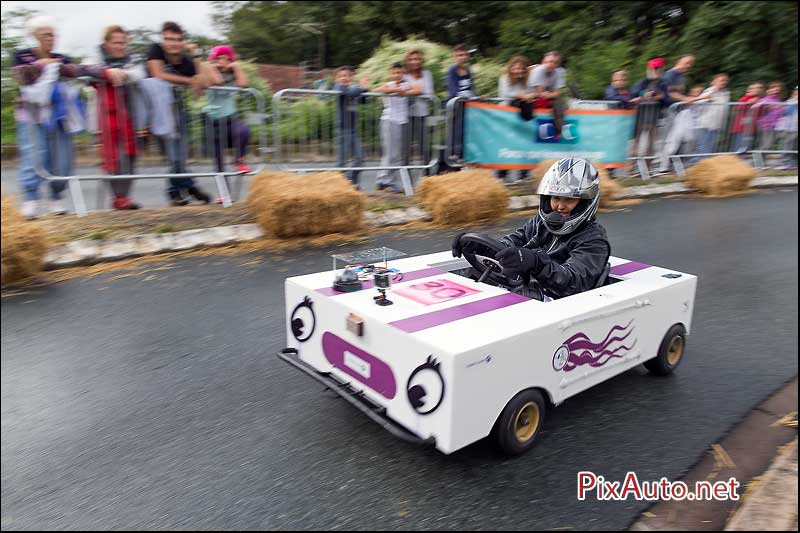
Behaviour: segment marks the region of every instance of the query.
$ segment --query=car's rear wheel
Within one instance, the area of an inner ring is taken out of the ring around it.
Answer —
[[[677,324],[672,326],[662,340],[659,348],[658,355],[654,358],[645,362],[644,365],[652,374],[662,376],[670,375],[683,359],[686,343],[686,331],[682,324]]]
[[[544,422],[546,408],[546,404],[540,391],[533,389],[529,389],[518,394],[507,404],[497,421],[493,433],[493,437],[496,444],[503,453],[509,456],[517,456],[525,452],[533,446]]]

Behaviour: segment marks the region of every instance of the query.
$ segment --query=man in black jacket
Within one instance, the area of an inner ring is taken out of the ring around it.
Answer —
[[[610,247],[605,230],[595,219],[600,197],[598,172],[591,163],[583,159],[567,158],[554,163],[543,177],[537,191],[540,196],[540,207],[539,214],[527,222],[523,227],[499,240],[508,247],[498,252],[495,258],[499,261],[505,275],[510,279],[526,274],[540,283],[544,297],[556,299],[576,294],[596,288],[610,257]],[[457,258],[461,256],[460,234],[453,242],[453,253]]]
[[[337,167],[346,167],[351,158],[353,167],[359,167],[363,165],[363,150],[359,135],[359,106],[366,101],[361,95],[368,90],[369,79],[363,77],[358,84],[353,83],[355,70],[352,66],[342,66],[336,69],[333,91],[340,91],[337,107],[336,141],[337,145]],[[358,189],[359,183],[359,170],[348,171],[348,178]]]

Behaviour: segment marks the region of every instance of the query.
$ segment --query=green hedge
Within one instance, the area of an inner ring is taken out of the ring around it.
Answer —
[[[424,56],[424,68],[432,73],[436,93],[442,100],[446,99],[446,73],[453,64],[452,48],[442,45],[413,37],[403,41],[383,40],[380,46],[368,60],[361,64],[358,71],[358,77],[365,76],[369,78],[370,87],[374,88],[389,80],[389,69],[394,62],[403,62],[406,52],[413,49],[420,49]],[[474,80],[477,94],[485,96],[496,96],[497,92],[498,77],[502,73],[503,67],[499,62],[488,60],[479,60],[472,65]]]

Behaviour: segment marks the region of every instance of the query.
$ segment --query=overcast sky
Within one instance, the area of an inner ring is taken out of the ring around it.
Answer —
[[[98,2],[77,1],[2,1],[2,14],[15,8],[24,7],[35,9],[52,16],[56,19],[58,32],[56,51],[72,55],[86,56],[100,43],[103,27],[113,24],[119,24],[127,28],[148,27],[157,29],[164,21],[172,20],[182,25],[188,32],[213,37],[221,37],[212,29],[211,12],[211,2],[199,1],[107,1]]]

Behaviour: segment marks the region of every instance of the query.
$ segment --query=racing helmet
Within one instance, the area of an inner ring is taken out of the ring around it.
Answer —
[[[594,219],[599,205],[600,197],[600,181],[598,171],[588,160],[577,158],[563,158],[551,165],[542,178],[537,189],[537,193],[540,197],[539,216],[546,228],[552,233],[558,235],[566,235],[573,232],[584,223]],[[550,196],[574,198],[581,200],[569,216],[565,217],[552,210],[550,203]]]

